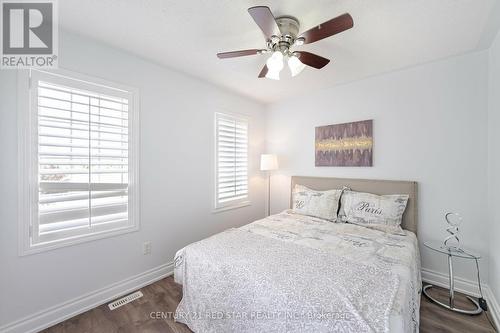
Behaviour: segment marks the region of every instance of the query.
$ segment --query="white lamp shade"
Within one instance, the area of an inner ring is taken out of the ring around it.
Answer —
[[[283,60],[284,60],[283,54],[279,51],[275,51],[268,59],[266,62],[267,68],[268,66],[268,71],[266,75],[266,79],[267,78],[275,80],[280,80],[279,75],[284,66]]]
[[[284,58],[282,53],[279,51],[275,51],[268,59],[266,62],[267,68],[271,71],[275,71],[280,72],[284,66],[283,62]]]
[[[291,72],[292,76],[293,77],[299,74],[305,67],[305,65],[299,60],[297,56],[293,55],[292,56],[288,58],[288,65]]]
[[[277,156],[274,154],[262,154],[261,157],[261,162],[260,167],[261,171],[266,171],[277,170],[278,168],[278,163]]]
[[[273,71],[269,70],[265,76],[265,77],[269,79],[278,80],[280,79],[279,75],[280,73],[280,71]]]

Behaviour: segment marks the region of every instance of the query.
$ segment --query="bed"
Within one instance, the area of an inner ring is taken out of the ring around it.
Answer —
[[[175,281],[183,285],[183,297],[176,311],[176,320],[186,324],[195,332],[418,332],[421,282],[420,271],[420,258],[417,239],[417,182],[407,181],[369,180],[294,176],[290,179],[292,188],[297,184],[317,190],[326,190],[348,187],[355,191],[379,194],[407,194],[409,198],[402,222],[404,233],[400,235],[391,234],[348,223],[336,223],[286,210],[238,228],[231,229],[185,247],[176,253],[174,274]]]

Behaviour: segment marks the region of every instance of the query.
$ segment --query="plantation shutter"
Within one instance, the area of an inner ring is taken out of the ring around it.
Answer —
[[[221,208],[248,200],[248,120],[224,114],[216,113],[216,162],[216,208]]]
[[[129,167],[130,163],[129,156],[129,111],[131,99],[128,92],[74,80],[55,77],[51,79],[50,75],[41,75],[40,79],[33,82],[33,102],[36,106],[37,117],[38,211],[38,222],[33,225],[33,238],[39,242],[51,241],[126,227],[131,224],[129,213]]]

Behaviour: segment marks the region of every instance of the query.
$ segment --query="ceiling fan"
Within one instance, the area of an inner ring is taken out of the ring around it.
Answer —
[[[295,46],[313,43],[317,41],[334,35],[349,29],[353,27],[353,19],[348,13],[344,14],[325,22],[298,35],[300,25],[298,19],[292,16],[284,16],[274,17],[269,7],[263,6],[256,6],[248,9],[249,13],[262,31],[266,39],[266,49],[251,49],[236,51],[218,53],[217,57],[221,59],[260,54],[272,53],[258,76],[260,78],[264,77],[276,80],[279,80],[279,75],[284,66],[284,61],[287,57],[287,62],[291,72],[292,76],[296,76],[304,69],[306,65],[317,69],[321,69],[328,64],[330,60],[309,52],[290,50]]]

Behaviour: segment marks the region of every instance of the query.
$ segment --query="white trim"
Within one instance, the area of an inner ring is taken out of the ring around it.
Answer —
[[[122,296],[173,274],[174,263],[170,262],[136,275],[73,299],[26,317],[20,319],[6,325],[0,327],[0,332],[7,333],[26,333],[37,332],[84,312],[99,306]]]
[[[245,201],[243,202],[235,203],[235,204],[222,207],[214,209],[212,212],[215,214],[218,213],[231,210],[240,208],[252,205],[250,201]]]
[[[89,84],[95,85],[99,85],[106,89],[117,91],[126,92],[136,92],[140,91],[137,88],[120,83],[112,81],[95,76],[88,75],[78,72],[71,70],[64,69],[58,68],[60,69],[48,70],[38,69],[34,69],[35,71],[45,73],[51,75],[62,77],[70,78],[76,81],[80,81],[84,85]]]
[[[441,287],[445,288],[449,288],[448,274],[422,268],[422,280],[428,283]],[[455,276],[454,281],[455,290],[459,292],[467,294],[475,297],[479,297],[479,292],[477,284],[477,281],[473,281],[469,280],[459,277]],[[482,284],[483,292],[486,286],[487,285]]]
[[[494,323],[496,327],[496,330],[499,331],[500,327],[500,306],[492,291],[488,286],[484,291],[485,297],[488,303],[488,312]]]
[[[40,244],[30,245],[29,244],[29,248],[20,248],[19,256],[24,256],[39,253],[56,249],[68,246],[71,246],[83,243],[97,240],[116,236],[129,233],[138,231],[140,228],[138,224],[133,226],[128,226],[117,229],[101,231],[102,232],[94,232],[90,234],[78,236],[71,238],[66,238],[62,240],[55,241],[54,243],[46,242]],[[22,235],[20,235],[19,238],[27,238]],[[25,223],[19,223],[22,224],[27,224]]]
[[[140,185],[139,181],[140,117],[140,104],[139,89],[99,78],[89,76],[79,73],[60,69],[48,72],[41,70],[20,70],[17,77],[18,127],[18,159],[19,163],[18,174],[18,252],[20,256],[37,253],[62,247],[114,236],[139,230],[140,226]],[[37,210],[38,204],[38,193],[34,188],[38,178],[36,158],[33,149],[37,146],[36,118],[31,107],[35,96],[31,91],[33,87],[33,79],[38,77],[42,78],[50,76],[50,81],[59,81],[63,84],[68,80],[79,89],[91,91],[97,87],[110,92],[114,95],[129,99],[129,114],[128,147],[129,171],[128,194],[128,213],[129,219],[126,225],[117,224],[114,228],[97,227],[93,232],[84,234],[68,231],[65,238],[54,240],[48,238],[38,240],[38,224],[33,222],[38,218]]]
[[[29,180],[25,178],[26,171],[32,163],[27,159],[30,155],[26,153],[29,149],[29,129],[30,117],[29,93],[30,85],[29,70],[19,70],[17,77],[17,105],[18,109],[17,116],[18,140],[18,252],[21,256],[30,246],[29,241],[30,229],[29,222],[30,202],[30,198],[26,194],[30,193],[29,188]]]
[[[488,313],[493,320],[497,328],[500,328],[500,306],[490,288],[487,284],[482,283],[483,295],[488,304]],[[449,288],[448,274],[422,268],[422,281],[444,288]],[[454,282],[456,291],[476,297],[480,297],[477,282],[455,276]]]

